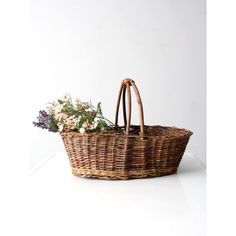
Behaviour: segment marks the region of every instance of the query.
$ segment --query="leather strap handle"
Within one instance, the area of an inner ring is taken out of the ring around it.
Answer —
[[[133,89],[137,100],[139,112],[140,128],[140,135],[143,136],[144,134],[144,118],[142,101],[137,87],[135,83],[132,79],[124,79],[121,84],[120,90],[119,92],[117,104],[116,108],[115,123],[115,127],[119,126],[118,125],[118,121],[119,109],[121,100],[121,96],[122,96],[123,104],[123,111],[124,125],[126,129],[126,134],[129,134],[131,122],[131,104],[132,106],[131,97],[131,92],[130,87],[134,88]],[[128,107],[128,111],[126,115],[126,90],[127,91]],[[127,118],[128,116],[128,120]]]

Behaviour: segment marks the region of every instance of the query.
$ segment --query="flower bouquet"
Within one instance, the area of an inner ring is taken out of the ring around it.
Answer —
[[[96,132],[100,132],[110,130],[114,128],[114,124],[103,116],[100,101],[95,108],[91,102],[84,102],[77,98],[73,103],[70,94],[65,94],[62,98],[49,103],[47,105],[45,109],[39,111],[39,116],[37,117],[37,121],[33,122],[34,126],[53,132],[78,132],[82,134]]]

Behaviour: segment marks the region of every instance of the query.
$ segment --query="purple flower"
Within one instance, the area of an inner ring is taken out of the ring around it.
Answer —
[[[44,111],[40,110],[39,112],[39,116],[37,118],[38,122],[33,122],[34,126],[44,129],[50,129],[50,125],[52,117],[51,115],[47,114],[47,112],[43,110]]]

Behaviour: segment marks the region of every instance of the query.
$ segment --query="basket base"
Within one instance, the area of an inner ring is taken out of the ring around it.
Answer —
[[[161,176],[174,174],[178,171],[177,170],[176,166],[175,168],[170,168],[149,170],[130,171],[124,172],[106,171],[102,170],[86,169],[82,169],[72,168],[72,174],[76,176],[91,178],[103,179],[110,180],[118,180],[137,179],[144,178],[159,177]]]

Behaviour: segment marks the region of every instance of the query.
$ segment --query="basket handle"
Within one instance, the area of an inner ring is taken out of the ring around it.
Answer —
[[[124,125],[126,129],[126,134],[129,134],[131,122],[131,94],[130,87],[132,87],[136,96],[137,101],[139,110],[140,128],[140,135],[143,136],[144,134],[144,118],[142,101],[137,87],[135,83],[132,79],[124,79],[121,84],[120,90],[119,92],[117,104],[116,109],[115,123],[115,127],[119,126],[118,125],[118,117],[120,104],[121,100],[121,96],[122,96],[123,104],[123,111]],[[126,108],[126,91],[127,89],[128,107],[128,113],[127,111],[128,116],[128,120],[127,121]]]

